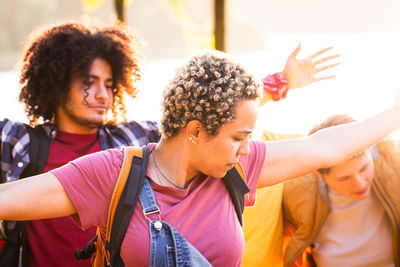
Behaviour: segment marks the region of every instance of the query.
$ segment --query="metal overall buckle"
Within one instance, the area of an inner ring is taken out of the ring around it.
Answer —
[[[148,211],[147,212],[143,211],[144,217],[152,224],[155,229],[155,230],[160,231],[162,228],[161,216],[161,212],[158,206],[156,210],[152,210]],[[154,214],[157,213],[158,217],[158,220],[153,220],[146,215]]]

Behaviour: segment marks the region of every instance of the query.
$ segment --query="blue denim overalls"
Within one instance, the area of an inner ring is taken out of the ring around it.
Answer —
[[[161,221],[161,213],[154,196],[153,190],[147,177],[146,177],[139,197],[143,210],[144,216],[149,220],[150,240],[150,254],[149,267],[162,266],[212,266],[200,252],[195,248],[174,228],[166,222]],[[151,214],[158,214],[158,220],[152,220],[147,216]]]

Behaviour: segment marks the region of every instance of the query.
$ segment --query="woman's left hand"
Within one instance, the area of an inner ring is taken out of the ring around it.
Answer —
[[[319,56],[324,54],[332,49],[332,47],[325,48],[302,59],[298,59],[296,58],[301,49],[301,44],[300,41],[296,48],[289,56],[287,60],[283,71],[282,71],[288,82],[288,89],[300,88],[308,85],[314,82],[324,80],[331,79],[335,77],[334,75],[328,76],[315,77],[315,74],[332,68],[340,64],[339,62],[323,66],[321,64],[329,61],[330,63],[334,59],[338,58],[340,55],[336,54],[331,56],[327,56],[317,59]]]

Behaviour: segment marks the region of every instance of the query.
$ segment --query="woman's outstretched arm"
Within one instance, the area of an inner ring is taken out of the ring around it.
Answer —
[[[349,124],[332,127],[319,131],[312,135],[299,139],[267,142],[266,149],[266,156],[259,181],[258,188],[274,184],[303,175],[318,168],[325,168],[333,166],[337,164],[341,161],[375,144],[392,132],[399,126],[400,114],[400,110],[396,104],[393,108],[389,109],[367,119]]]
[[[76,213],[75,209],[71,201],[60,182],[58,180],[52,173],[49,172],[12,182],[0,184],[0,220],[29,220],[50,218],[66,216]]]

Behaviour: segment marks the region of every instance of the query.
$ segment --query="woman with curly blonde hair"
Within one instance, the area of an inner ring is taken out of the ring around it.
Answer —
[[[258,188],[281,182],[319,168],[331,166],[377,142],[395,129],[395,123],[400,113],[396,106],[366,120],[339,127],[333,127],[304,138],[277,142],[254,141],[250,139],[258,115],[259,85],[245,69],[222,53],[206,52],[190,59],[176,74],[164,92],[160,143],[148,145],[150,152],[147,175],[141,195],[129,224],[120,252],[121,257],[126,266],[149,266],[184,263],[194,266],[240,266],[244,247],[243,232],[231,198],[221,178],[236,165],[241,166],[246,176],[247,188],[251,195]],[[19,220],[71,215],[82,228],[99,225],[101,233],[105,231],[108,207],[123,157],[122,150],[108,150],[81,158],[53,171],[40,175],[40,179],[32,178],[0,186],[0,218]],[[167,225],[178,232],[183,238],[183,243],[191,245],[187,251],[178,250],[182,243],[168,243],[163,249],[157,250],[158,235]],[[149,221],[141,211],[146,202],[142,200],[142,193],[150,197],[159,208],[159,213]],[[166,223],[161,225],[152,220],[160,220]]]

